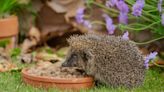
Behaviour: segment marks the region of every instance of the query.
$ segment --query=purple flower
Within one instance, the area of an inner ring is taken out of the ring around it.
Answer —
[[[128,13],[129,11],[129,9],[128,5],[123,1],[125,0],[119,0],[117,4],[117,8],[118,8],[120,12],[124,13]]]
[[[146,68],[147,70],[149,66],[149,60],[145,60],[144,65]]]
[[[144,7],[145,1],[143,0],[137,0],[135,4],[133,5],[132,10],[133,12],[131,13],[135,16],[141,16],[143,7]]]
[[[164,27],[164,12],[161,16],[161,22]]]
[[[119,19],[119,23],[126,24],[128,23],[128,15],[129,9],[128,5],[123,1],[125,0],[119,0],[117,4],[117,8],[118,8],[120,12]]]
[[[158,3],[158,8],[159,12],[162,12],[162,4],[163,0],[159,0]]]
[[[113,34],[116,28],[116,27],[113,23],[112,19],[106,14],[103,14],[104,19],[105,17],[106,27],[107,29],[109,34]]]
[[[128,24],[128,14],[126,13],[120,12],[119,19],[119,23],[124,24]]]
[[[123,34],[122,39],[127,40],[129,40],[129,32],[127,31]]]
[[[77,11],[76,16],[75,17],[77,22],[79,23],[83,23],[84,21],[83,16],[84,18],[84,8],[79,8]]]
[[[89,28],[92,28],[92,26],[90,22],[91,21],[85,20],[83,23],[83,25]]]
[[[77,11],[77,13],[75,17],[78,24],[79,23],[80,23],[89,28],[93,27],[92,26],[91,24],[88,20],[84,20],[84,8],[79,8]]]
[[[118,0],[109,0],[107,1],[106,2],[106,6],[109,7],[113,7],[117,4]]]
[[[149,54],[145,59],[144,66],[145,64],[146,69],[148,69],[148,64],[150,60],[155,58],[158,53],[157,52],[153,52]]]

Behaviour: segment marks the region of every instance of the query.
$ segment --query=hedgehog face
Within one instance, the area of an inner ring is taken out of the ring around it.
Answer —
[[[78,51],[80,50],[77,51],[73,49],[72,48],[69,52],[65,61],[62,65],[62,66],[67,67],[80,67],[78,68],[86,69],[87,64],[90,58],[88,54],[89,53],[87,53],[83,51]]]

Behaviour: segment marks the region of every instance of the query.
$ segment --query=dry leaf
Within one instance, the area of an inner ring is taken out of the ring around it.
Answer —
[[[73,29],[71,24],[66,23],[65,19],[64,18],[64,14],[62,13],[57,13],[47,6],[45,5],[41,10],[38,15],[36,22],[37,22],[37,27],[40,29],[41,33],[41,37],[43,42],[45,42],[49,39],[53,38],[54,37],[60,36],[64,34],[69,31],[72,32],[73,30],[71,29]]]
[[[33,27],[32,27],[29,32],[29,37],[30,39],[34,39],[38,42],[40,42],[41,35],[39,30],[37,29],[39,28]]]
[[[85,0],[50,0],[52,1],[48,1],[47,4],[48,6],[52,8],[55,12],[60,13],[65,13],[65,18],[67,21],[68,23],[69,19],[69,18],[74,17],[76,14],[77,9],[80,8],[85,8]]]
[[[40,41],[40,37],[41,37],[39,30],[35,27],[32,27],[29,32],[28,38],[24,40],[23,44],[22,45],[22,53],[24,53],[28,52],[31,48],[36,46],[36,44],[37,46]]]

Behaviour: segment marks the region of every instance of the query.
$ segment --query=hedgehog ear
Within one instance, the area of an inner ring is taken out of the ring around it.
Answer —
[[[74,43],[75,41],[76,43],[76,41],[79,36],[80,35],[72,35],[74,36],[69,36],[71,37],[67,39],[68,44],[70,45]]]
[[[69,45],[71,44],[73,39],[72,40],[72,35],[70,38],[66,39]]]
[[[72,41],[69,37],[68,39],[66,39],[69,45],[70,45]]]

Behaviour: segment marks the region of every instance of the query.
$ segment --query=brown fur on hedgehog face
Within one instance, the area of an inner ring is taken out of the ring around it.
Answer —
[[[136,45],[127,40],[123,40],[121,37],[109,36],[93,35],[87,34],[89,35],[78,36],[74,36],[72,37],[68,40],[70,44],[70,50],[67,56],[66,61],[63,65],[68,66],[74,66],[82,68],[88,75],[92,75],[97,80],[101,83],[106,83],[104,84],[110,85],[114,87],[123,86],[130,88],[138,86],[142,84],[144,79],[145,74],[144,59],[137,47]]]
[[[71,47],[68,53],[69,53],[67,56],[66,60],[64,61],[67,61],[63,63],[62,66],[67,67],[78,67],[84,69],[85,71],[87,67],[85,67],[89,65],[86,65],[90,63],[88,62],[92,60],[90,60],[92,56],[91,55],[89,52],[90,51],[85,51],[83,48],[83,51],[79,50],[80,49],[75,49],[74,47],[74,49]]]
[[[83,36],[79,36],[75,35],[75,36],[70,37],[70,39],[68,39],[68,41],[70,45],[70,49],[67,56],[65,61],[62,66],[73,67],[77,67],[81,68],[85,70],[87,70],[88,67],[93,58],[92,49],[90,49],[91,44],[92,45],[96,45],[92,42],[95,41],[95,42],[98,41],[99,37],[98,39],[97,36],[93,35],[92,36],[88,36],[88,38]],[[90,72],[88,71],[90,70],[86,71],[86,72]]]

